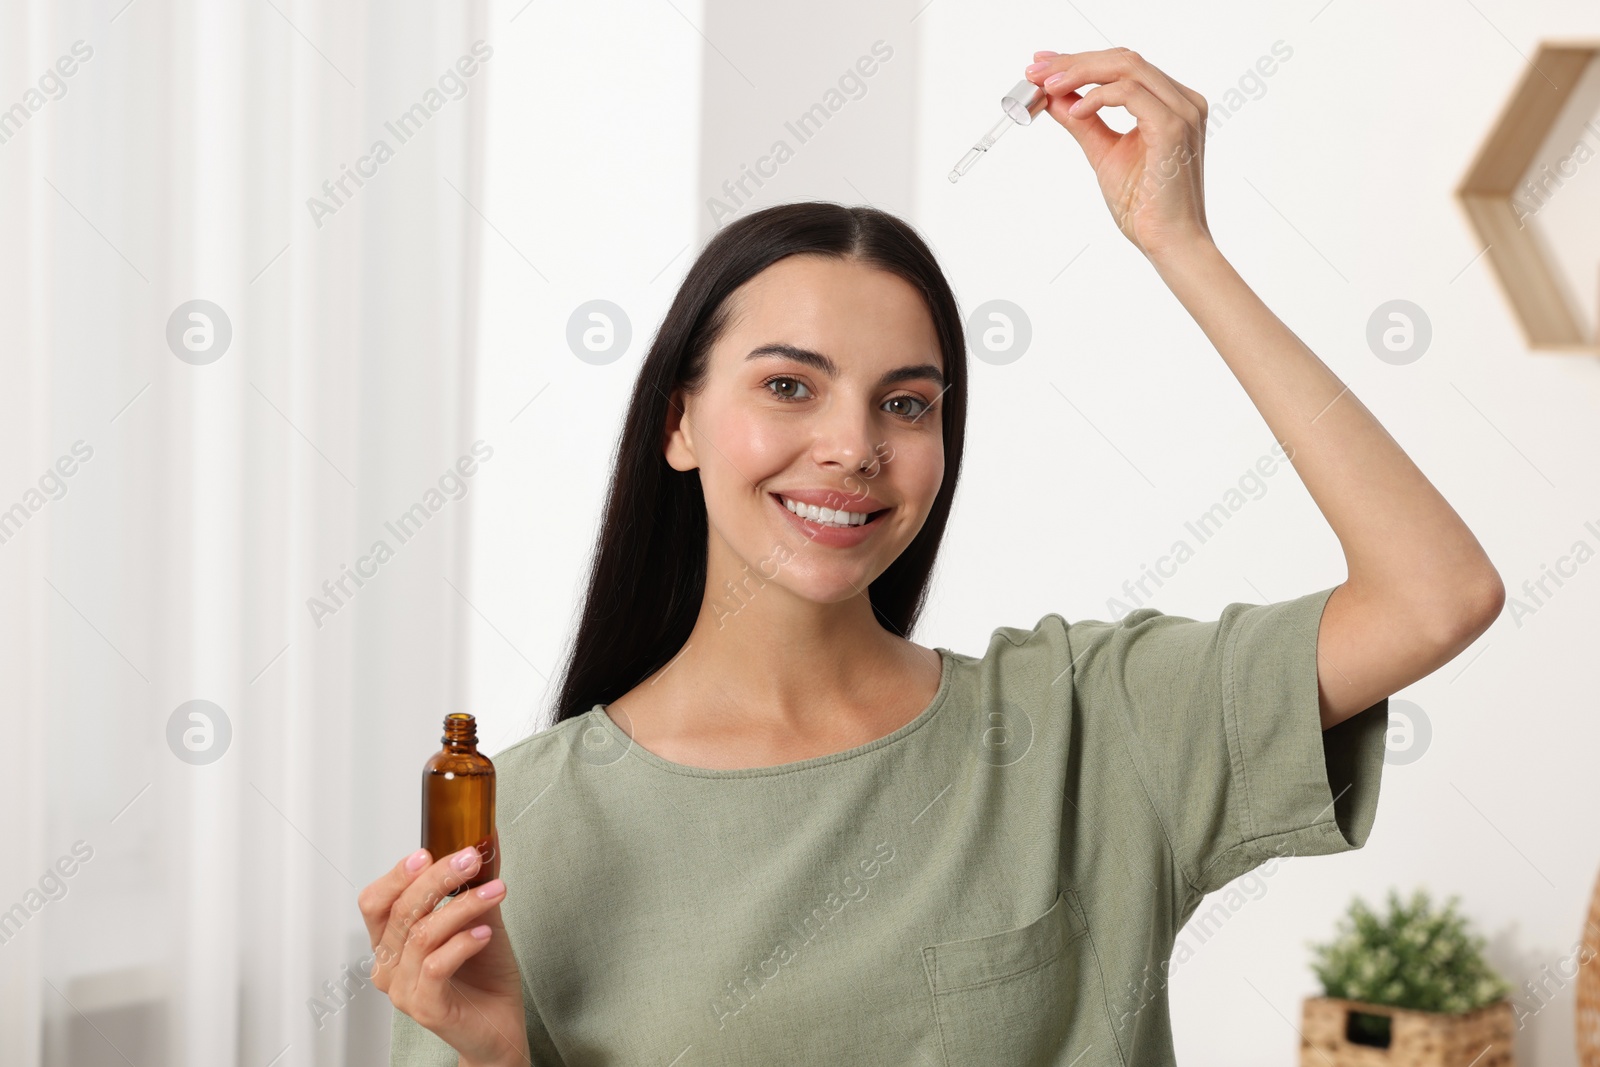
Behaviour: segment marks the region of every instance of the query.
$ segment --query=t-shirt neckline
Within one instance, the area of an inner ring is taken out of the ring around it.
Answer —
[[[748,778],[802,772],[845,761],[893,745],[918,730],[933,718],[945,702],[952,683],[954,653],[942,646],[935,646],[941,658],[941,676],[938,688],[928,705],[911,720],[886,735],[852,748],[803,760],[768,766],[737,768],[703,768],[668,760],[635,743],[606,713],[604,704],[596,703],[587,714],[596,718],[599,725],[618,743],[624,746],[627,754],[661,770],[687,776],[710,778]]]

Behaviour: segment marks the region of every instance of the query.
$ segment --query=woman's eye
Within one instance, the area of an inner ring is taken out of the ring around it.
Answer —
[[[885,404],[893,404],[903,402],[909,402],[917,407],[913,410],[895,412],[911,418],[918,418],[929,409],[930,405],[918,397],[910,395],[903,395],[889,399]]]
[[[767,380],[762,384],[771,390],[773,386],[785,383],[792,385],[799,389],[807,388],[804,384],[795,379],[781,376],[777,376]],[[801,399],[801,397],[778,392],[772,392],[775,397],[782,400],[790,400]]]

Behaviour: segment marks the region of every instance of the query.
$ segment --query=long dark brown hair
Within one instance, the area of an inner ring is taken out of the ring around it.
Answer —
[[[898,635],[909,636],[925,603],[930,576],[945,529],[961,465],[967,400],[964,332],[955,298],[929,247],[908,223],[879,209],[824,202],[800,202],[769,207],[727,224],[707,243],[682,282],[641,366],[618,443],[602,524],[578,624],[558,687],[555,724],[623,695],[670,660],[688,640],[703,601],[708,547],[707,513],[698,470],[675,471],[664,458],[665,434],[671,394],[678,385],[689,395],[703,387],[711,350],[730,318],[727,297],[748,280],[785,256],[806,253],[853,259],[903,278],[924,296],[941,348],[947,388],[940,401],[945,462],[943,481],[924,525],[903,552],[869,587],[869,600],[880,623]]]

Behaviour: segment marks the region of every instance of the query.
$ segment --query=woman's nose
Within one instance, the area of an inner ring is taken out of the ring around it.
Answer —
[[[814,458],[819,465],[834,465],[848,472],[853,472],[870,463],[877,454],[877,442],[874,424],[869,414],[854,407],[841,404],[835,405],[833,410],[820,415],[813,452]]]

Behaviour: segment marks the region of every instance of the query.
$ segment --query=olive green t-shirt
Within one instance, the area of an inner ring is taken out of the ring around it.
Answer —
[[[1174,1063],[1166,990],[1176,936],[1205,896],[1277,856],[1331,854],[1363,846],[1374,820],[1385,748],[1388,699],[1325,732],[1320,729],[1316,650],[1319,621],[1331,588],[1274,604],[1229,604],[1215,621],[1196,621],[1143,607],[1114,622],[1045,616],[1031,629],[997,627],[981,657],[938,648],[944,669],[936,697],[916,718],[886,736],[850,750],[768,768],[699,769],[668,761],[635,744],[598,706],[496,754],[505,925],[522,972],[534,1065],[912,1064],[1160,1067]],[[392,1065],[455,1065],[454,1051],[399,1011],[394,1014]]]

